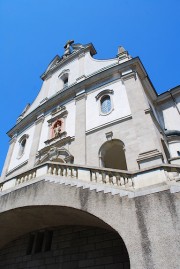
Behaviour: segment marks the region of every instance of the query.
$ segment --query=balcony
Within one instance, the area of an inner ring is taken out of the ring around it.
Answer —
[[[14,188],[19,188],[42,180],[62,184],[91,189],[89,190],[103,191],[106,193],[119,194],[122,196],[127,195],[130,197],[135,197],[138,192],[145,192],[146,195],[149,188],[155,189],[159,186],[163,187],[163,190],[171,188],[172,192],[180,191],[180,166],[176,165],[164,164],[151,167],[151,168],[139,170],[133,172],[122,170],[93,167],[53,162],[46,162],[13,178],[11,178],[0,183],[0,189],[1,195],[7,192],[13,191]]]

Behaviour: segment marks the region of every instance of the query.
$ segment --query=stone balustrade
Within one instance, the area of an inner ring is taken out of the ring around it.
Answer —
[[[47,176],[51,176],[68,178],[76,179],[88,182],[110,185],[116,187],[127,189],[135,189],[152,185],[167,181],[180,181],[180,166],[174,165],[166,165],[164,164],[146,169],[133,172],[121,170],[83,166],[53,162],[47,162],[40,165],[19,175],[15,178],[10,179],[1,183],[0,184],[0,192],[19,185],[26,182],[40,177]]]
[[[32,169],[34,170],[27,171],[27,172],[20,175],[16,178],[15,186],[16,185],[18,185],[24,182],[26,182],[32,179],[36,178],[36,170],[38,169]]]
[[[50,175],[55,175],[65,177],[78,178],[78,167],[65,165],[63,164],[54,163],[54,164],[49,163],[48,165],[48,169],[47,173]]]
[[[127,187],[133,187],[134,185],[132,174],[121,171],[113,171],[97,169],[90,169],[90,173],[91,177],[90,178],[92,182],[94,182],[108,184],[116,186]]]

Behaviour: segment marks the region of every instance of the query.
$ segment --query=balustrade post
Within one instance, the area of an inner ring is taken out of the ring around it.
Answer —
[[[113,175],[112,180],[113,185],[117,185],[117,182],[116,177],[117,176]]]
[[[120,186],[124,186],[125,184],[125,182],[124,177],[120,176]]]

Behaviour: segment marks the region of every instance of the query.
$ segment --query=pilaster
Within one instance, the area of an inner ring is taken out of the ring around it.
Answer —
[[[84,67],[85,53],[84,52],[80,54],[78,58],[79,62],[79,75],[77,79],[76,78],[77,82],[83,81],[81,80],[85,79],[85,72]]]
[[[151,117],[151,115],[146,113],[147,109],[149,109],[149,106],[143,87],[136,71],[129,69],[121,74],[121,78],[124,85],[125,85],[131,111],[133,123],[133,129],[136,134],[136,141],[134,141],[134,146],[137,150],[137,158],[136,160],[138,164],[139,168],[143,168],[162,163],[163,161],[163,156],[161,151],[161,147],[156,128]]]
[[[75,100],[76,104],[76,108],[75,127],[75,143],[74,148],[75,146],[75,152],[77,152],[74,162],[77,164],[86,164],[86,137],[85,133],[86,129],[86,95],[85,93],[81,93],[81,94],[77,96]]]
[[[33,139],[31,148],[28,162],[28,168],[33,168],[36,160],[36,156],[38,149],[41,133],[42,127],[42,125],[44,121],[44,116],[42,113],[37,119],[35,123],[35,127]]]
[[[8,151],[4,165],[2,172],[2,176],[1,174],[2,179],[4,179],[7,173],[10,162],[14,148],[17,138],[17,134],[15,134],[12,138],[9,143],[10,144],[9,147]]]

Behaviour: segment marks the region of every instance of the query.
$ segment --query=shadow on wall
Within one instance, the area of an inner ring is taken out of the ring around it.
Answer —
[[[127,167],[125,153],[125,147],[123,142],[117,139],[113,139],[110,141],[108,141],[104,143],[101,147],[99,151],[100,165],[101,167],[110,168],[114,169],[127,170]]]

